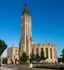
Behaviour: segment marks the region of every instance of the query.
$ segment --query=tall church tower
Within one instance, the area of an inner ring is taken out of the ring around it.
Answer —
[[[31,27],[31,18],[30,13],[28,9],[28,8],[26,3],[22,14],[21,21],[21,32],[20,45],[20,57],[24,51],[25,52],[29,55],[30,55],[31,51],[31,40],[32,36]]]

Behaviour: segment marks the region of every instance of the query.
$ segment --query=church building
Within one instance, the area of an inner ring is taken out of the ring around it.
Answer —
[[[57,61],[57,54],[56,45],[46,42],[45,44],[34,44],[33,40],[32,39],[32,26],[31,19],[32,21],[31,16],[27,5],[25,3],[25,6],[22,13],[21,20],[21,21],[20,25],[21,23],[20,28],[21,26],[20,31],[21,31],[20,34],[20,41],[19,46],[20,47],[16,48],[13,46],[10,48],[8,48],[7,53],[8,63],[12,62],[11,61],[11,59],[14,63],[15,59],[19,60],[19,56],[23,56],[22,55],[23,52],[27,53],[27,54],[29,57],[30,59],[30,54],[33,53],[36,55],[38,53],[40,57],[42,49],[44,53],[44,55],[47,59],[46,58],[45,62],[50,63],[58,62]],[[11,52],[12,51],[14,52]]]
[[[26,4],[22,13],[21,22],[21,32],[20,45],[20,57],[24,51],[25,52],[28,53],[26,54],[30,56],[31,53],[34,53],[36,55],[38,52],[39,56],[42,49],[44,52],[44,56],[47,57],[46,62],[54,62],[52,63],[57,62],[57,55],[56,46],[53,44],[48,43],[44,44],[34,44],[32,38],[32,31],[31,20],[31,16],[27,5]]]

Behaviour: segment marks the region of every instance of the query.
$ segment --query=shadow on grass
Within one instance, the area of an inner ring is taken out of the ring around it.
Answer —
[[[46,69],[58,70],[64,70],[64,66],[35,66],[34,68]]]

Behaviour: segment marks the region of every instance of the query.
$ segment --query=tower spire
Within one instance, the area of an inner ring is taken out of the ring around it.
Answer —
[[[25,3],[25,6],[27,6],[27,3]]]
[[[29,15],[30,15],[27,4],[26,2],[24,8],[22,15],[26,14],[25,13]]]

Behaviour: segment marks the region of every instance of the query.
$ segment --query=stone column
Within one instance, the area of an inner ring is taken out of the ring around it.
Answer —
[[[52,61],[54,64],[54,48],[52,48]]]
[[[54,48],[52,48],[52,57],[54,60]]]
[[[45,58],[46,56],[46,46],[45,44],[43,48],[44,54]]]

